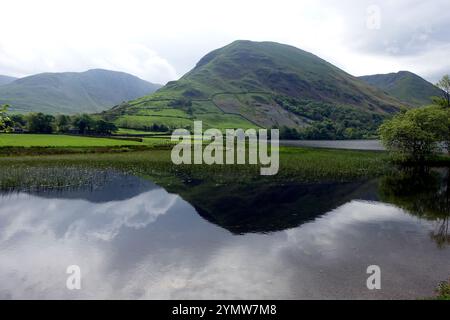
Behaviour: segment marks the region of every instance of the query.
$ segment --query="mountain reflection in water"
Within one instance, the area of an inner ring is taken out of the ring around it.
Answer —
[[[449,276],[450,251],[448,244],[448,170],[438,170],[417,176],[413,171],[374,181],[343,183],[225,186],[194,185],[174,195],[146,180],[111,172],[101,185],[74,188],[8,192],[0,196],[0,298],[94,298],[98,299],[119,298],[177,299],[204,298],[290,299],[377,298],[418,298],[432,295],[435,285]],[[369,291],[366,287],[366,267],[375,264],[382,268],[382,291]],[[81,266],[82,290],[66,290],[66,267],[73,264]]]

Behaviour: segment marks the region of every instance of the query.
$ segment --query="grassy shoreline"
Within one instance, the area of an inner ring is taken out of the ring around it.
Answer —
[[[260,175],[260,165],[174,165],[171,160],[171,141],[166,137],[143,138],[142,142],[131,141],[113,140],[115,144],[95,145],[109,140],[104,138],[70,137],[73,146],[64,146],[64,142],[67,137],[56,136],[49,139],[60,139],[61,146],[20,146],[21,141],[16,141],[17,145],[8,147],[0,144],[0,188],[5,188],[14,184],[13,181],[26,181],[31,184],[38,184],[41,177],[35,176],[32,170],[46,168],[68,168],[73,167],[115,170],[148,178],[157,183],[185,185],[195,181],[205,181],[217,184],[234,184],[246,181],[266,183],[287,184],[293,182],[338,182],[368,179],[381,176],[395,170],[395,164],[391,162],[387,152],[376,151],[351,150],[280,146],[280,169],[277,175],[265,177]],[[433,165],[448,165],[450,158],[442,156],[435,159]],[[30,177],[34,177],[34,182],[27,179],[20,172],[27,172]],[[84,145],[78,144],[90,139],[95,139]],[[50,137],[42,136],[36,138],[41,141]],[[24,139],[32,139],[35,137],[25,135]]]
[[[32,155],[17,155],[0,157],[0,190],[12,185],[14,181],[24,180],[29,184],[38,184],[41,177],[32,177],[43,168],[49,168],[50,172],[44,175],[51,175],[51,168],[91,168],[105,170],[114,170],[151,179],[156,183],[184,185],[197,181],[207,181],[218,185],[242,183],[246,181],[282,184],[294,182],[350,181],[373,178],[384,174],[393,168],[387,161],[387,154],[378,152],[303,148],[280,147],[280,169],[278,174],[274,176],[260,176],[260,165],[174,165],[171,161],[169,148],[157,148],[127,152],[88,153]]]

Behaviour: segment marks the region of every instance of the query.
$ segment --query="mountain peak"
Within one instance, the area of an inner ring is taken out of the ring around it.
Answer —
[[[441,90],[418,75],[408,71],[400,71],[396,73],[380,74],[359,77],[364,81],[384,91],[402,101],[413,106],[419,106],[426,105],[431,103],[431,97],[441,95]]]
[[[92,68],[94,69],[89,69],[83,72],[78,72],[76,73],[83,74],[124,74],[135,77],[135,76],[121,71],[111,70],[99,68]]]
[[[257,42],[246,40],[237,40],[228,45],[208,53],[197,63],[196,67],[179,80],[170,84],[170,88],[190,91],[194,90],[204,98],[219,92],[231,92],[254,91],[273,93],[298,98],[333,103],[345,104],[360,108],[365,106],[378,107],[378,111],[389,110],[400,106],[399,101],[367,86],[365,83],[348,74],[315,55],[292,46],[269,41]]]
[[[136,100],[129,104],[125,104],[110,111],[111,116],[121,123],[138,128],[150,127],[153,123],[163,123],[172,126],[185,127],[190,125],[193,119],[203,120],[206,127],[233,125],[240,127],[262,127],[285,126],[293,128],[300,128],[306,126],[313,121],[313,115],[304,113],[300,110],[292,111],[290,104],[309,106],[316,104],[328,110],[343,109],[363,113],[370,117],[375,113],[375,118],[399,110],[401,102],[345,72],[313,54],[292,46],[268,41],[258,42],[246,40],[237,40],[225,46],[210,52],[200,59],[194,68],[177,81],[172,81],[153,95]],[[133,122],[126,115],[143,115]],[[165,119],[166,115],[177,114],[177,118]],[[151,108],[155,109],[149,114]]]

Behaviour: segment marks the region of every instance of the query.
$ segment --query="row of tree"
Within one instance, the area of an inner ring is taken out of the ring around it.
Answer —
[[[8,115],[7,110],[8,106],[4,106],[0,108],[0,131],[7,132],[18,132],[41,133],[48,134],[56,132],[61,133],[83,134],[84,135],[90,134],[97,135],[109,135],[117,131],[118,129],[115,124],[106,121],[100,118],[95,118],[86,114],[76,115],[71,116],[65,115],[55,115],[57,116],[41,113],[30,113],[25,115],[19,114],[14,114]]]
[[[372,138],[377,135],[377,130],[383,121],[385,117],[381,115],[350,107],[334,105],[322,102],[307,100],[303,100],[278,96],[280,97],[275,97],[275,101],[286,110],[308,121],[308,125],[303,128],[299,129],[284,127],[279,128],[281,139],[330,140],[363,139]]]
[[[280,133],[280,139],[287,140],[338,140],[361,139],[368,139],[376,137],[376,131],[363,129],[356,126],[352,126],[346,127],[345,124],[335,122],[329,119],[325,119],[324,121],[311,123],[309,126],[299,129],[292,128],[285,126],[279,127]]]

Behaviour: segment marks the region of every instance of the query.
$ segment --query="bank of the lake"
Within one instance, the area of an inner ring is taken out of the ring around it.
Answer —
[[[246,179],[263,181],[287,183],[291,181],[346,181],[374,177],[384,174],[393,167],[388,162],[388,154],[381,152],[282,147],[280,147],[280,168],[277,175],[265,177],[260,176],[260,165],[174,165],[171,160],[170,149],[157,149],[141,151],[114,153],[67,154],[55,155],[25,156],[8,156],[0,157],[1,176],[0,180],[3,188],[10,184],[14,184],[16,168],[25,168],[28,172],[27,183],[32,183],[35,168],[46,166],[62,167],[85,166],[101,168],[110,168],[152,178],[156,182],[167,179],[180,182],[186,182],[198,180],[205,180],[217,183],[232,183]],[[42,177],[37,177],[38,182]]]

